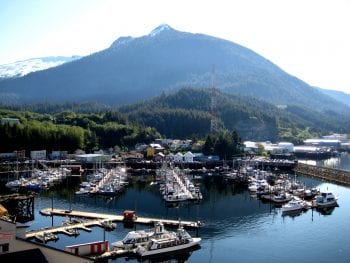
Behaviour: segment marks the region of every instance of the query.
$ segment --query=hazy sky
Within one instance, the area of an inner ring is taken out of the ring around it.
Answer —
[[[166,23],[177,30],[211,35],[235,42],[251,49],[273,62],[289,73],[305,81],[311,85],[350,92],[350,0],[177,0],[173,1],[159,0],[123,0],[0,0],[0,65],[24,59],[44,56],[67,55],[87,55],[106,48],[116,39],[121,36],[139,36],[147,34],[161,23]]]

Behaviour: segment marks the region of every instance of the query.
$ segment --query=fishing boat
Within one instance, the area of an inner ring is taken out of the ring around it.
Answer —
[[[316,206],[319,208],[330,207],[334,207],[338,205],[337,202],[337,200],[333,193],[329,192],[321,192],[319,196],[318,194],[315,199]]]
[[[180,226],[176,232],[169,232],[170,234],[168,237],[155,239],[151,238],[147,244],[143,246],[139,245],[136,250],[136,254],[140,257],[149,257],[155,255],[170,253],[178,252],[179,251],[188,249],[192,247],[198,246],[202,238],[192,238],[187,231],[185,231],[183,227]]]

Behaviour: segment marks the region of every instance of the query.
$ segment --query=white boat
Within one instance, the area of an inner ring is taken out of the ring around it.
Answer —
[[[40,242],[45,243],[49,241],[57,241],[59,239],[58,236],[52,233],[46,233],[44,232],[43,234],[39,234],[35,235],[35,239]]]
[[[172,232],[170,232],[164,229],[164,225],[160,222],[156,222],[158,223],[155,223],[155,227],[153,229],[139,230],[135,231],[131,231],[120,241],[119,241],[112,243],[112,246],[116,248],[129,249],[136,248],[141,245],[142,246],[148,244],[148,242],[152,239],[166,238],[170,237],[170,236]]]
[[[338,205],[337,202],[337,200],[333,194],[334,193],[328,192],[321,192],[319,196],[318,194],[315,199],[316,206],[319,208],[330,207],[334,207]]]
[[[141,257],[145,257],[162,254],[174,252],[187,249],[199,245],[201,238],[193,238],[182,228],[184,227],[179,227],[176,233],[174,232],[168,232],[172,233],[169,237],[156,239],[152,239],[144,246],[138,246],[136,250],[136,254]]]
[[[104,229],[108,231],[110,231],[114,230],[117,226],[117,224],[109,220],[110,221],[102,221],[101,224]]]
[[[164,196],[165,201],[168,202],[180,202],[185,201],[193,198],[188,194],[183,192],[177,192],[175,193],[169,194]]]
[[[282,213],[294,212],[301,211],[305,208],[306,208],[306,204],[305,201],[301,200],[297,200],[293,199],[294,200],[291,200],[286,204],[282,206]]]

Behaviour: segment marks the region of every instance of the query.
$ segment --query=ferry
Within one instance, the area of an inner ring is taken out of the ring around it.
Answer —
[[[202,238],[192,238],[187,231],[185,231],[183,227],[180,226],[176,232],[168,232],[172,234],[165,238],[160,238],[156,239],[152,238],[147,244],[142,246],[140,244],[135,251],[137,256],[142,257],[148,257],[161,254],[172,253],[198,246]]]

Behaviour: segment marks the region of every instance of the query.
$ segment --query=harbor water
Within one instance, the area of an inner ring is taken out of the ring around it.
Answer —
[[[127,189],[115,198],[80,196],[73,195],[76,188],[70,183],[60,189],[41,193],[35,199],[35,220],[29,223],[29,229],[39,229],[53,225],[59,227],[66,218],[56,216],[52,218],[40,215],[40,209],[51,207],[52,203],[55,208],[79,210],[115,214],[121,214],[124,210],[131,209],[136,211],[139,216],[186,220],[201,221],[205,224],[197,233],[202,239],[200,249],[168,258],[152,260],[152,262],[289,262],[349,262],[350,256],[350,188],[297,175],[296,179],[302,181],[308,186],[316,187],[321,190],[329,190],[339,197],[338,203],[339,207],[322,212],[310,209],[297,216],[282,216],[281,208],[275,207],[269,203],[264,203],[251,195],[246,188],[238,187],[229,184],[219,177],[214,176],[196,177],[195,182],[199,184],[204,199],[199,203],[184,203],[177,206],[167,207],[160,194],[158,185],[151,184],[152,180],[148,176],[132,177],[130,184]],[[134,229],[125,228],[122,223],[118,223],[117,229],[107,232],[98,227],[93,227],[91,233],[80,230],[80,235],[76,237],[70,237],[60,234],[57,242],[50,242],[46,245],[62,249],[68,245],[102,240],[106,239],[111,243],[122,239],[127,233]],[[109,259],[109,262],[137,262],[136,258],[121,257],[116,259]],[[341,163],[349,165],[349,156],[345,155]],[[148,226],[136,225],[135,229],[148,228]],[[197,236],[196,231],[190,231],[191,236]]]

